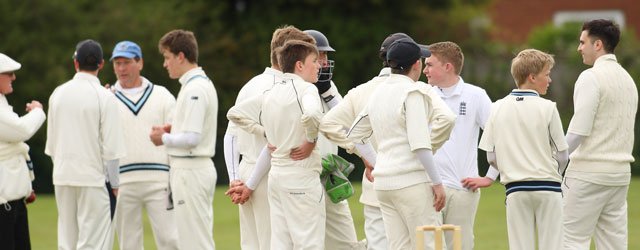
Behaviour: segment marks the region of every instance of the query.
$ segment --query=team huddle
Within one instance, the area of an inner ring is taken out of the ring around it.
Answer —
[[[229,121],[224,138],[224,156],[230,183],[226,194],[239,206],[241,249],[417,249],[416,228],[427,225],[460,225],[462,249],[474,249],[474,222],[482,188],[490,186],[498,178],[504,186],[509,249],[589,249],[593,237],[597,249],[627,249],[627,197],[638,95],[634,81],[613,55],[621,33],[616,23],[602,19],[585,22],[580,33],[578,51],[589,68],[581,73],[574,86],[574,113],[565,135],[555,102],[540,97],[547,93],[554,56],[535,49],[521,50],[511,61],[511,72],[517,88],[493,104],[485,90],[464,81],[461,76],[465,56],[457,43],[446,41],[423,46],[404,33],[392,33],[382,41],[378,54],[383,66],[378,75],[341,95],[332,79],[334,66],[328,52],[335,52],[324,33],[287,26],[276,29],[271,40],[270,66],[244,85],[226,116]],[[216,138],[218,101],[213,82],[198,64],[198,44],[192,32],[174,29],[163,36],[157,44],[170,77],[182,84],[177,99],[165,88],[140,75],[143,65],[142,49],[131,40],[117,43],[110,58],[118,81],[104,88],[97,77],[104,64],[102,46],[91,39],[79,42],[73,60],[77,72],[73,79],[57,87],[50,97],[47,115],[37,100],[27,104],[27,114],[20,118],[6,100],[20,63],[0,53],[0,197],[1,245],[14,249],[31,249],[25,204],[33,199],[28,149],[25,143],[48,118],[46,152],[54,163],[53,177],[58,214],[58,249],[112,249],[114,232],[118,235],[119,249],[142,249],[142,207],[147,210],[158,249],[216,249],[213,237],[213,198],[217,176],[213,161]],[[339,146],[360,156],[366,168],[361,181],[365,239],[359,241],[347,200],[349,166],[337,154]],[[478,172],[477,147],[485,151],[490,166],[483,178]],[[443,236],[447,249],[454,249],[454,235],[448,232]],[[434,235],[426,234],[425,249],[433,249]],[[418,81],[423,73],[429,83]]]

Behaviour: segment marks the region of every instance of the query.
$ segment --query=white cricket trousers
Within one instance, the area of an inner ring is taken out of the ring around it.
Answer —
[[[269,199],[271,218],[271,249],[276,250],[309,250],[313,249],[320,250],[324,250],[325,226],[326,213],[325,208],[325,197],[318,172],[296,166],[284,167],[278,167],[272,166],[269,175],[268,183],[269,191]]]
[[[398,250],[408,250],[416,248],[416,227],[426,225],[441,225],[439,215],[433,206],[434,195],[430,183],[421,183],[397,190],[375,190],[380,203],[385,229],[389,243],[389,249]],[[434,239],[433,234],[425,233],[425,249],[434,249]]]
[[[55,185],[55,196],[58,213],[58,250],[111,250],[113,242],[113,234],[111,230],[111,221],[109,197],[105,186],[97,187],[60,186]]]
[[[186,249],[211,250],[215,249],[215,245],[213,237],[213,200],[217,178],[216,170],[211,159],[207,157],[184,158],[180,157],[170,157],[170,187],[172,191],[172,195],[175,213],[175,218],[178,236],[178,245],[179,249]]]
[[[364,232],[366,236],[367,242],[367,250],[388,250],[388,242],[386,236],[382,214],[382,213],[379,207],[372,206],[364,204],[364,215],[365,219],[364,224]]]
[[[142,208],[146,209],[149,218],[157,249],[162,250],[178,250],[178,239],[176,225],[173,210],[167,210],[168,194],[168,180],[164,182],[137,182],[121,184],[119,189],[115,215],[115,229],[118,235],[120,249],[129,250],[144,249],[143,242],[143,231]]]
[[[365,244],[358,241],[353,220],[348,202],[346,199],[336,204],[332,202],[330,198],[325,198],[326,210],[326,222],[325,245],[325,249],[346,250],[362,250],[366,249]],[[322,188],[325,193],[325,197],[327,196],[326,191]]]
[[[559,192],[547,191],[517,191],[509,194],[506,198],[506,207],[509,248],[515,250],[536,250],[536,242],[535,237],[538,236],[537,244],[539,250],[556,250],[562,248],[562,240],[563,236],[562,227],[562,194]]]
[[[470,250],[474,249],[474,223],[477,210],[481,194],[479,189],[475,192],[465,190],[461,190],[453,188],[445,187],[446,200],[445,206],[441,212],[443,224],[451,224],[461,226],[462,246],[462,250]],[[449,250],[453,249],[453,231],[445,231],[445,237],[446,243]]]
[[[263,178],[253,192],[250,199],[242,205],[239,206],[239,213],[241,244],[241,249],[248,250],[270,250],[270,245],[271,229],[269,201],[268,196],[268,182],[267,178]],[[255,163],[248,163],[245,161],[241,161],[239,166],[240,178],[246,182],[250,177],[255,167]]]
[[[590,245],[591,237],[594,236],[595,245],[597,250],[615,250],[628,248],[628,232],[627,201],[628,185],[622,186],[605,186],[592,183],[573,178],[565,178],[562,188],[564,195],[563,205],[565,213],[564,214],[563,225],[565,238],[564,241],[564,249],[589,249]]]

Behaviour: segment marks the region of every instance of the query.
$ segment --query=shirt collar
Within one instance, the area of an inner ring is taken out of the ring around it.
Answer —
[[[594,61],[594,66],[595,66],[600,63],[607,61],[617,62],[617,57],[613,54],[606,54],[597,58],[595,62]]]
[[[391,69],[390,67],[386,67],[381,69],[378,76],[380,77],[389,76],[391,73]]]
[[[95,75],[83,72],[78,72],[74,75],[73,79],[76,80],[76,79],[89,81],[90,83],[100,85],[100,81]]]
[[[459,75],[458,79],[460,80],[453,85],[447,88],[442,88],[438,87],[439,92],[438,90],[437,92],[440,96],[444,98],[445,97],[459,96],[461,95],[463,90],[462,85],[464,84],[464,80]],[[447,95],[444,93],[447,92],[451,94]]]
[[[5,95],[1,94],[0,95],[0,107],[12,107],[10,106],[9,105]]]
[[[390,83],[394,83],[400,81],[406,81],[411,83],[415,83],[416,81],[405,75],[401,74],[393,74],[393,73],[389,75],[387,82]]]
[[[271,67],[266,67],[263,73],[264,74],[272,75],[280,77],[282,77],[284,73],[282,71],[275,69]]]
[[[539,96],[538,92],[534,90],[528,89],[514,89],[510,94],[510,95],[519,96]]]
[[[190,79],[191,80],[194,77],[198,75],[200,75],[206,77],[206,75],[204,71],[203,71],[201,67],[197,67],[192,69],[191,69],[183,74],[179,79],[179,81],[182,85],[186,85]]]
[[[115,86],[116,90],[127,93],[134,94],[143,92],[150,83],[145,77],[140,76],[141,80],[141,86],[134,88],[125,89],[121,86],[120,81],[115,82]]]
[[[284,73],[283,76],[283,78],[287,79],[291,79],[295,81],[302,81],[307,82],[307,81],[303,79],[303,78],[296,74],[292,73]]]

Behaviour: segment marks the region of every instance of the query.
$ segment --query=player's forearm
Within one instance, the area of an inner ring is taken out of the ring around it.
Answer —
[[[186,132],[173,134],[166,133],[162,135],[162,141],[164,145],[171,147],[187,149],[193,148],[197,146],[201,141],[202,137],[200,133],[192,132]]]
[[[573,133],[567,133],[566,138],[568,146],[568,154],[570,154],[581,144],[585,137],[585,136],[578,135]]]
[[[362,158],[364,158],[370,165],[375,167],[377,154],[373,147],[370,143],[363,144],[359,143],[355,143],[355,147]]]
[[[256,189],[262,179],[270,169],[271,165],[270,163],[271,159],[270,151],[266,145],[262,150],[257,160],[255,168],[250,177],[246,183],[247,187],[252,190]]]
[[[433,185],[443,184],[442,183],[441,177],[438,169],[435,165],[432,152],[431,150],[424,148],[420,148],[422,149],[417,149],[415,152],[417,156],[424,168],[431,180]]]
[[[228,133],[225,133],[224,140],[224,156],[228,174],[229,180],[231,181],[239,179],[238,172],[239,162],[239,158],[240,154],[238,150],[237,137]]]
[[[558,163],[558,173],[562,175],[564,175],[568,163],[569,157],[569,155],[568,150],[564,150],[556,153],[556,159]]]

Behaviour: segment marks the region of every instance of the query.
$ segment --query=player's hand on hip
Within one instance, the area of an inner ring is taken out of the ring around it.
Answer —
[[[119,189],[117,188],[112,188],[112,192],[115,197],[117,197],[119,192]]]
[[[476,177],[474,178],[466,178],[461,181],[463,187],[475,192],[478,188],[482,188],[491,186],[493,182],[493,180],[487,177]]]
[[[443,184],[439,184],[435,185],[432,185],[432,189],[434,196],[434,202],[433,200],[434,207],[436,211],[437,212],[441,211],[444,208],[446,199],[445,200],[446,196],[444,189]]]
[[[277,149],[277,147],[273,145],[268,143],[267,146],[267,147],[271,154],[272,153]]]
[[[314,142],[310,142],[305,140],[301,145],[297,147],[292,149],[290,153],[290,157],[294,160],[301,160],[305,159],[310,156],[310,155],[315,147],[316,143]]]
[[[365,177],[371,182],[375,181],[374,180],[374,176],[373,178],[372,172],[374,168],[366,159],[362,158],[361,158],[365,166]]]

